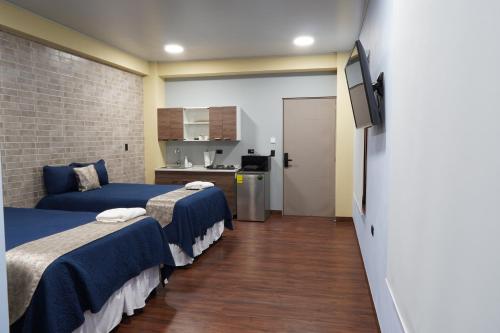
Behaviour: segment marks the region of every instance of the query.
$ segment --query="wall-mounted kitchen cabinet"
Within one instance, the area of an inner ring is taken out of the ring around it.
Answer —
[[[158,122],[158,140],[184,140],[183,115],[183,108],[161,108],[157,110]]]
[[[210,126],[209,130],[209,134],[210,140],[216,140],[237,141],[241,140],[241,109],[235,106],[226,106],[224,107],[209,107],[210,120],[209,124]]]
[[[184,108],[184,141],[209,141],[209,108],[201,107],[199,108]]]
[[[158,140],[164,140],[203,141],[237,141],[241,140],[241,108],[234,106],[223,106],[225,107],[163,108],[158,109]]]

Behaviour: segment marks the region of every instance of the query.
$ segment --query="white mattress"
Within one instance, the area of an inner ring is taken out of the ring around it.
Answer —
[[[159,285],[160,279],[160,274],[159,267],[157,266],[149,269],[145,270],[135,277],[126,282],[120,289],[113,293],[98,313],[94,313],[87,311],[84,313],[85,321],[80,327],[73,331],[75,333],[105,333],[109,332],[121,322],[124,313],[130,316],[134,314],[134,310],[145,307],[145,301],[151,292]]]
[[[199,255],[222,236],[224,229],[224,220],[216,223],[210,228],[208,229],[206,235],[201,240],[201,237],[197,237],[193,246],[193,252],[195,257],[199,256]],[[194,259],[185,253],[178,245],[174,244],[169,244],[170,249],[175,262],[176,266],[183,266],[188,265],[193,263]]]

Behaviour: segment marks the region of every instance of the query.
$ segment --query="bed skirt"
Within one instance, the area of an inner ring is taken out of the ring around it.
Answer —
[[[221,237],[224,230],[224,220],[216,223],[210,228],[207,231],[203,238],[199,237],[196,237],[196,241],[193,247],[193,252],[195,257],[199,256],[200,254]],[[176,266],[183,266],[188,265],[193,263],[194,259],[185,253],[178,245],[169,243],[169,246]]]
[[[123,313],[129,316],[134,315],[134,310],[144,307],[146,299],[150,294],[160,283],[160,268],[156,266],[143,271],[137,276],[127,281],[123,286],[110,296],[99,312],[93,313],[88,310],[84,313],[85,321],[80,327],[73,331],[73,333],[105,333],[109,332],[121,322]]]

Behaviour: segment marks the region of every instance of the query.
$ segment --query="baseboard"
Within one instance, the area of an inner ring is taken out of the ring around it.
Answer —
[[[353,222],[353,218],[351,217],[336,216],[335,218],[335,222]]]
[[[335,218],[335,222],[353,222],[353,218],[352,217],[348,217],[338,216],[336,217]],[[272,210],[270,211],[272,215],[282,215],[282,210]]]
[[[385,282],[391,298],[399,323],[401,326],[401,330],[405,333],[409,333],[410,331],[405,323],[401,314],[400,309],[394,296],[394,294],[389,281],[386,277]]]

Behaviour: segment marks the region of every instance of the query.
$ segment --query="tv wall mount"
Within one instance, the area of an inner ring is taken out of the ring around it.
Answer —
[[[382,72],[378,75],[377,82],[372,85],[375,92],[382,97],[384,96],[384,73]]]
[[[385,107],[384,102],[384,74],[385,73],[381,72],[378,77],[376,83],[372,84],[373,90],[375,93],[377,99],[378,109],[379,114],[382,120],[384,116]]]

